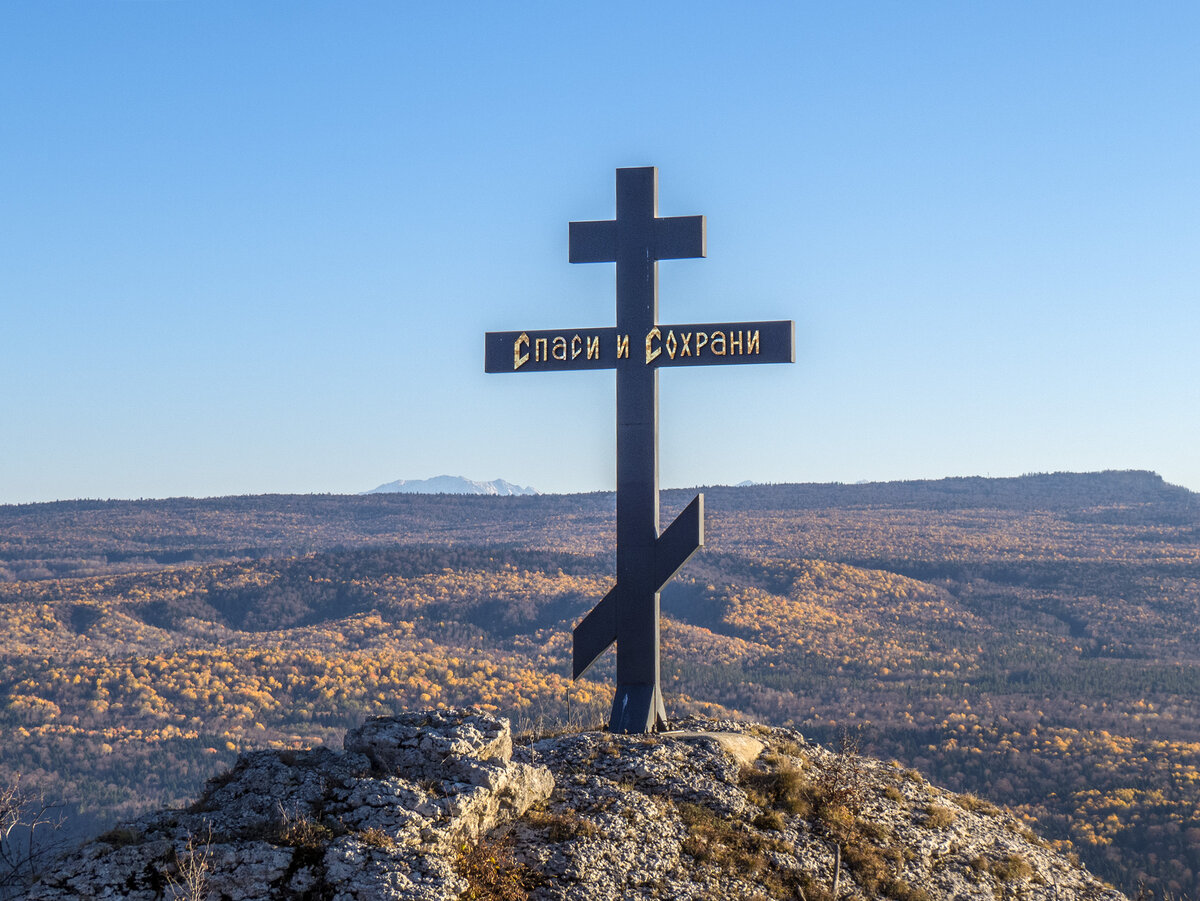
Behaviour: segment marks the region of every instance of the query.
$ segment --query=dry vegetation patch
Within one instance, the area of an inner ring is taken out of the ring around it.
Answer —
[[[532,828],[545,835],[550,843],[560,843],[582,837],[589,837],[597,835],[599,831],[595,824],[579,815],[576,811],[569,809],[550,810],[544,807],[532,807],[523,814],[522,820]]]
[[[766,836],[755,830],[742,827],[704,806],[685,802],[677,805],[679,814],[688,831],[680,849],[698,863],[705,864],[750,880],[759,885],[772,898],[795,898],[799,890],[809,890],[810,880],[797,871],[781,869],[773,864],[772,854],[790,854],[792,849],[785,843],[775,838]],[[819,901],[810,892],[808,901]]]
[[[381,850],[388,851],[393,850],[396,846],[396,841],[393,837],[383,830],[377,827],[371,827],[356,834],[359,841],[368,846],[377,848]]]
[[[1024,857],[1017,853],[1009,853],[997,859],[990,859],[981,855],[973,859],[970,864],[971,868],[978,872],[985,873],[1004,883],[1029,879],[1033,874],[1032,867]]]
[[[894,843],[893,832],[886,825],[859,816],[871,783],[855,741],[844,738],[837,751],[801,769],[793,758],[776,752],[764,756],[759,766],[744,768],[740,782],[749,799],[762,809],[753,822],[760,830],[784,830],[789,816],[809,820],[808,829],[825,836],[837,859],[832,889],[837,885],[842,867],[870,897],[884,896],[903,901],[928,901],[924,890],[908,883],[900,876],[912,853]],[[680,811],[692,832],[693,841],[704,841],[701,851],[713,857],[712,846],[724,846],[728,853],[721,863],[751,871],[760,864],[753,852],[772,845],[760,839],[757,845],[743,838],[733,840],[694,811]],[[801,888],[808,901],[818,896],[833,897],[830,891],[806,878]],[[798,876],[791,876],[788,886],[802,885]]]
[[[455,860],[455,870],[468,882],[467,890],[460,896],[463,901],[528,901],[530,888],[534,887],[541,879],[540,875],[515,860],[513,852],[513,839],[508,833],[493,836],[481,835],[474,841],[463,843]]]
[[[956,815],[952,809],[943,805],[932,803],[927,806],[925,813],[925,824],[928,828],[935,829],[948,829],[956,820]]]

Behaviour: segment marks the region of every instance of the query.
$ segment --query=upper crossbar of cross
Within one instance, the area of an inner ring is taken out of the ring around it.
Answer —
[[[569,226],[569,261],[575,263],[616,262],[636,265],[639,260],[650,261],[706,257],[706,230],[704,216],[693,216],[660,218],[657,214],[657,168],[618,169],[617,180],[616,218],[612,220],[571,222]]]

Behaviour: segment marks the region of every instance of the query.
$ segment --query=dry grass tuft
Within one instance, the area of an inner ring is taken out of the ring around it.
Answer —
[[[954,811],[948,807],[936,804],[930,804],[926,810],[926,815],[925,824],[928,828],[935,829],[944,829],[950,827],[955,821],[957,817]]]
[[[377,827],[371,827],[357,834],[358,840],[366,845],[388,851],[392,850],[397,846],[397,842],[393,837],[383,830]]]
[[[530,888],[538,882],[537,875],[523,864],[516,862],[513,856],[513,843],[510,835],[492,837],[481,835],[473,842],[463,843],[455,862],[456,871],[468,882],[468,888],[460,897],[465,901],[528,901]]]

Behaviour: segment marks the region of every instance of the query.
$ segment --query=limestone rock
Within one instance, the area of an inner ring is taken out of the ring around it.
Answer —
[[[141,901],[188,897],[241,901],[299,898],[332,898],[341,901],[386,901],[400,899],[456,899],[467,886],[452,865],[460,848],[550,797],[555,782],[547,767],[513,761],[509,722],[477,711],[444,710],[374,718],[345,737],[346,751],[261,751],[243,755],[231,772],[210,782],[204,796],[186,811],[162,811],[109,833],[62,860],[28,895],[29,899],[126,898]],[[185,885],[189,872],[193,874],[192,892]]]
[[[213,781],[192,808],[159,812],[117,829],[65,857],[27,896],[32,899],[129,898],[141,901],[186,897],[230,901],[321,898],[337,901],[440,901],[464,895],[562,901],[628,898],[698,899],[802,898],[829,901],[836,873],[840,901],[885,897],[906,901],[991,901],[995,898],[1118,901],[1126,899],[1049,846],[1012,815],[980,799],[950,794],[895,766],[821,748],[790,729],[690,718],[676,732],[634,737],[585,732],[514,744],[507,721],[476,710],[432,710],[370,720],[345,736],[344,751],[263,751],[244,755],[230,773]]]
[[[504,764],[510,759],[512,750],[511,734],[507,722],[480,712],[447,710],[430,710],[403,716],[369,717],[363,726],[347,733],[343,742],[346,752],[365,754],[378,774],[397,775],[413,781],[456,779],[471,782],[477,780],[480,763],[497,760]]]

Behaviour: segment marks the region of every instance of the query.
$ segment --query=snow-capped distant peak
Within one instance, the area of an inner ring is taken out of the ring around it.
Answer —
[[[402,479],[387,483],[365,492],[363,494],[388,493],[456,494],[491,495],[511,496],[516,495],[535,495],[539,493],[533,487],[523,487],[501,479],[485,482],[471,480],[460,476],[443,475],[427,479]]]

